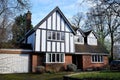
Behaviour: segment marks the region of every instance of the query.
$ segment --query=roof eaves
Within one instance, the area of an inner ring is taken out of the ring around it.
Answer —
[[[81,36],[85,37],[85,35],[83,31],[79,28],[78,31],[83,35]]]
[[[84,52],[75,52],[75,54],[85,54],[96,55],[108,55],[110,54],[104,53],[96,53]]]

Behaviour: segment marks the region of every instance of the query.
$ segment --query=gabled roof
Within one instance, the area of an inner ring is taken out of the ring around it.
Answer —
[[[85,35],[83,31],[79,28],[78,29],[78,30],[81,34],[84,38],[85,36]]]
[[[97,35],[95,34],[96,33],[91,30],[87,31],[84,31],[84,33],[86,37],[92,32],[96,38],[97,40]]]
[[[55,12],[57,11],[60,15],[61,17],[62,15],[62,17],[69,26],[71,30],[73,33],[74,35],[75,33],[75,32],[73,28],[72,27],[72,26],[67,19],[59,8],[58,6],[52,10],[48,15],[37,24],[33,29],[26,33],[26,37],[27,36],[33,33],[43,22]]]

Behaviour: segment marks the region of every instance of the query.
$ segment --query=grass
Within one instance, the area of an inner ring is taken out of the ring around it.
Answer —
[[[107,80],[105,79],[110,80],[120,80],[120,72],[117,72],[113,71],[115,72],[109,71],[100,71],[96,72],[82,72],[78,74],[70,76],[73,78],[84,79],[92,79],[90,80],[95,79],[100,79],[100,80],[104,79]]]
[[[69,72],[60,72],[58,73],[50,73],[38,74],[34,74],[30,73],[26,74],[28,73],[24,74],[0,74],[0,80],[62,80],[64,75],[72,74]]]

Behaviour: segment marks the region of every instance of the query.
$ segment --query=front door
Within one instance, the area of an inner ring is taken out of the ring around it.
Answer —
[[[77,65],[78,70],[79,69],[82,69],[82,63],[83,65],[82,60],[82,55],[74,55],[73,54],[72,59],[73,64]]]

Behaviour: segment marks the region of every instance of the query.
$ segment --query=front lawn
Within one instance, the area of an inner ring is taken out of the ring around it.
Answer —
[[[0,80],[62,80],[64,75],[72,74],[69,72],[60,72],[58,73],[51,73],[37,74],[29,74],[31,73],[27,74],[28,73],[24,74],[0,74]]]
[[[73,78],[83,79],[92,80],[97,80],[95,79],[100,80],[104,80],[102,79],[107,80],[120,80],[120,72],[117,72],[113,71],[115,72],[109,71],[100,71],[96,72],[82,72],[78,74],[70,76]]]

